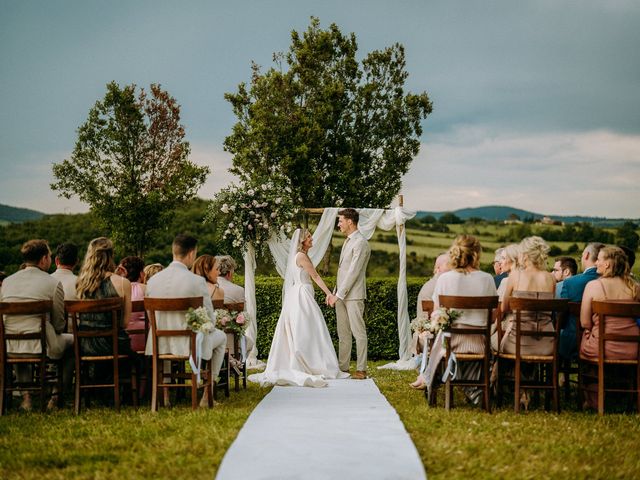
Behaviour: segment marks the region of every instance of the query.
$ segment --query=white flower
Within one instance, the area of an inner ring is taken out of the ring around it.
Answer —
[[[275,200],[276,205],[277,204],[280,204],[282,202],[282,198],[281,197],[277,197]]]
[[[276,212],[272,212],[270,216],[272,219],[275,219],[277,215]]]
[[[226,231],[225,229],[224,236],[227,237],[225,236],[230,235],[231,232],[228,228]]]
[[[204,333],[209,333],[213,331],[214,327],[213,323],[209,321],[207,322],[205,322],[201,327],[201,331]]]
[[[249,210],[249,215],[253,215],[251,216],[255,215],[255,213],[252,209],[250,212]]]
[[[236,207],[235,205],[231,205],[230,207],[229,205],[229,210],[234,211],[235,211]]]
[[[264,229],[268,229],[269,227],[270,226],[266,223],[264,223],[263,226]]]
[[[255,207],[259,205],[257,201],[258,200],[253,199],[255,200],[252,200],[252,205]]]
[[[287,186],[286,188],[285,186],[285,190],[287,193],[291,193],[291,190],[289,186]]]
[[[265,191],[268,189],[267,185],[265,184],[262,185],[262,190]]]
[[[247,193],[248,193],[248,195],[252,196],[256,193],[255,192],[253,189],[249,189]]]
[[[229,207],[226,203],[222,205],[221,210],[222,212],[226,214],[229,213]]]
[[[248,229],[251,230],[253,230],[253,226],[252,225],[248,225]]]
[[[235,224],[234,226],[234,223],[229,223],[229,228],[234,228]]]

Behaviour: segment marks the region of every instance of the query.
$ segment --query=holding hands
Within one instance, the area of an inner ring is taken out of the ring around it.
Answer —
[[[332,294],[328,294],[326,298],[326,304],[331,307],[334,307],[338,299],[336,295]]]

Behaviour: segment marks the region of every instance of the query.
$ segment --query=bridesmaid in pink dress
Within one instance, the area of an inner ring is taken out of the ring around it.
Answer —
[[[582,356],[594,359],[598,358],[599,316],[592,314],[592,301],[640,301],[640,290],[638,286],[630,276],[630,270],[626,255],[620,247],[610,246],[600,250],[596,263],[597,273],[601,275],[597,280],[593,280],[586,285],[582,299],[580,321],[584,330],[580,350]],[[637,344],[625,342],[606,341],[604,354],[605,358],[618,360],[633,359],[637,358]],[[605,328],[607,333],[626,335],[640,335],[640,329],[634,319],[613,317],[607,316]],[[592,384],[587,392],[586,402],[588,407],[597,408],[597,393],[592,389],[596,386]]]
[[[134,256],[129,256],[122,259],[118,267],[117,272],[121,275],[126,277],[131,283],[131,301],[144,300],[146,285],[145,286],[144,262],[140,257]],[[132,312],[127,328],[129,330],[144,330],[145,326],[145,316],[144,312]],[[131,347],[134,352],[145,350],[145,336],[143,332],[139,334],[130,334],[131,342]]]

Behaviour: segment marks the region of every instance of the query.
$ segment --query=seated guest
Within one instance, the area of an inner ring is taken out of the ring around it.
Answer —
[[[619,248],[621,248],[625,254],[627,258],[627,262],[629,266],[630,276],[636,283],[640,283],[639,282],[638,278],[635,277],[632,271],[631,271],[635,263],[636,257],[635,253],[632,249],[625,246],[619,246]]]
[[[145,266],[143,271],[144,273],[144,283],[146,284],[152,276],[156,274],[164,269],[163,265],[159,263],[156,263]]]
[[[77,300],[76,290],[77,276],[72,272],[78,262],[78,248],[75,244],[69,242],[58,245],[55,260],[56,270],[50,275],[62,283],[64,291],[65,300]]]
[[[555,295],[555,282],[552,275],[547,270],[547,255],[549,251],[549,247],[541,237],[533,236],[524,239],[520,244],[519,263],[520,269],[514,271],[509,275],[504,296],[501,307],[503,314],[502,326],[503,334],[500,345],[498,346],[497,330],[492,336],[492,348],[497,351],[513,354],[515,350],[515,315],[510,309],[510,298],[516,298],[553,299]],[[520,351],[522,355],[549,355],[553,350],[553,337],[521,337],[521,347]],[[546,331],[554,331],[550,312],[533,315],[529,312],[521,312],[521,331],[533,330]]]
[[[600,249],[596,263],[596,269],[601,278],[590,281],[585,287],[581,305],[580,322],[584,330],[580,350],[582,355],[595,360],[598,356],[599,324],[600,320],[598,315],[592,314],[592,301],[640,301],[640,287],[630,278],[627,257],[621,248],[613,246]],[[606,359],[617,360],[630,360],[638,358],[638,344],[629,342],[606,341],[604,345],[604,355]],[[630,318],[607,316],[605,330],[607,334],[632,335],[640,335],[640,329],[634,319]],[[593,391],[593,386],[587,390],[586,405],[593,408],[598,408],[597,390]]]
[[[423,312],[422,303],[423,300],[432,300],[434,289],[440,274],[450,270],[448,263],[449,257],[447,253],[442,253],[436,259],[433,271],[433,276],[424,284],[419,292],[417,300],[417,318],[426,314]],[[421,353],[424,346],[424,341],[427,333],[418,334],[418,332],[413,332],[411,349],[413,355],[417,355]]]
[[[578,274],[564,280],[560,294],[560,298],[565,298],[572,302],[581,302],[585,287],[592,280],[597,279],[599,275],[597,271],[595,263],[598,257],[600,249],[604,248],[604,244],[597,242],[587,244],[581,256],[582,274]],[[559,354],[562,361],[571,361],[577,356],[576,322],[578,319],[571,314],[560,333],[559,344]]]
[[[119,297],[125,298],[124,313],[120,321],[118,336],[118,346],[119,354],[131,354],[130,340],[126,330],[131,314],[131,284],[126,278],[114,273],[116,268],[112,241],[104,237],[100,237],[90,241],[78,278],[76,291],[79,299],[84,300],[89,300]],[[111,338],[103,337],[88,337],[80,339],[80,348],[83,355],[109,355],[113,353],[112,342]],[[112,318],[110,313],[79,313],[79,330],[106,330],[112,328]]]
[[[237,264],[233,258],[227,254],[222,256],[216,256],[216,266],[217,264],[219,274],[217,278],[218,285],[224,291],[224,303],[241,303],[245,302],[244,288],[233,283],[233,277]]]
[[[493,277],[489,274],[479,270],[481,251],[481,244],[475,237],[468,235],[460,235],[455,240],[448,252],[450,270],[441,274],[438,280],[433,294],[434,308],[439,308],[439,295],[466,296],[493,296],[497,294]],[[485,353],[485,345],[480,335],[452,335],[451,342],[452,351],[459,353]],[[427,386],[431,385],[435,376],[436,369],[446,354],[441,331],[435,340],[429,356],[429,361],[424,374],[424,380]],[[461,316],[455,321],[453,325],[460,328],[485,326],[487,321],[486,312],[482,310],[462,310]],[[466,362],[458,367],[457,379],[478,380],[481,374],[481,362]],[[480,401],[481,390],[477,388],[465,388],[465,395],[476,405]]]
[[[173,261],[167,268],[156,274],[147,284],[146,297],[157,298],[184,298],[202,296],[203,304],[211,320],[215,325],[215,315],[212,304],[211,295],[203,278],[189,271],[197,255],[197,239],[186,235],[177,235],[172,244]],[[202,349],[202,359],[211,361],[211,372],[214,379],[218,376],[224,357],[227,341],[226,335],[215,327],[212,332],[205,334]],[[160,354],[189,355],[189,338],[158,338],[158,350]],[[158,312],[156,317],[159,328],[164,329],[182,329],[186,327],[185,316],[183,312]],[[152,355],[152,337],[148,336],[146,348],[146,355]],[[200,405],[207,400],[204,394]]]
[[[501,271],[504,275],[497,288],[497,291],[500,301],[502,301],[507,285],[507,279],[512,272],[519,268],[518,261],[519,249],[517,244],[510,244],[503,248],[501,253],[500,264]]]
[[[508,276],[508,272],[503,272],[501,264],[502,264],[502,253],[504,252],[504,248],[499,248],[495,250],[495,254],[493,264],[494,271],[495,273],[494,280],[496,288],[498,288],[502,280]]]
[[[3,282],[1,296],[1,302],[19,302],[49,300],[53,301],[53,308],[45,326],[46,330],[47,356],[52,359],[61,359],[73,342],[73,335],[63,333],[66,323],[64,312],[64,292],[62,284],[47,273],[51,265],[51,253],[46,240],[29,240],[22,246],[21,251],[24,262],[25,268],[7,277]],[[5,330],[7,334],[30,333],[40,331],[40,315],[14,315],[5,317]],[[39,340],[30,340],[18,341],[12,340],[7,342],[7,349],[10,356],[30,355],[40,352]],[[31,366],[25,365],[19,365],[15,367],[18,382],[29,382],[31,377]],[[31,409],[31,399],[29,393],[24,392],[21,408],[27,410]],[[64,380],[70,380],[69,364],[65,364]],[[51,399],[50,406],[55,405],[55,399]]]
[[[219,286],[218,281],[219,273],[216,258],[215,256],[205,254],[198,257],[193,264],[191,271],[195,274],[204,278],[212,301],[220,300],[224,301],[225,294],[223,289]]]
[[[144,270],[144,262],[140,257],[134,256],[129,256],[122,259],[116,270],[119,274],[125,277],[131,284],[131,302],[144,300],[146,286],[144,283],[145,277]],[[132,312],[127,327],[128,330],[144,330],[145,326],[145,312]],[[129,334],[131,342],[131,348],[135,353],[144,350],[145,346],[145,333]]]
[[[556,283],[556,287],[555,292],[556,298],[560,298],[563,282],[564,280],[577,274],[577,263],[574,258],[566,256],[562,256],[555,259],[554,265],[552,270],[552,274]]]

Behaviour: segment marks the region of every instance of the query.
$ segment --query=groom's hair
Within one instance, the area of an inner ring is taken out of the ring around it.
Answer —
[[[187,255],[197,247],[197,239],[191,236],[182,234],[178,234],[174,239],[172,245],[172,253],[177,257],[183,258]]]
[[[350,208],[346,208],[339,211],[338,215],[342,216],[347,219],[352,220],[355,225],[358,225],[359,219],[359,214],[356,209]]]

